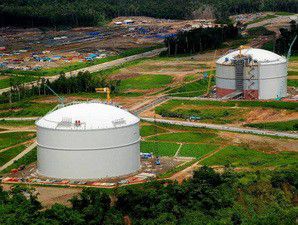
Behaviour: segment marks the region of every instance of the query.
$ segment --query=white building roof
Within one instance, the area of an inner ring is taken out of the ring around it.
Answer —
[[[286,58],[279,55],[275,53],[262,49],[252,48],[247,48],[249,49],[245,49],[241,50],[242,55],[247,56],[251,56],[254,61],[255,59],[258,63],[265,64],[276,64],[285,63],[287,62]],[[234,59],[234,57],[240,54],[240,50],[237,50],[225,55],[218,59],[216,63],[218,64],[222,64],[229,63]],[[226,59],[228,59],[228,62],[226,62]]]
[[[114,106],[101,103],[94,103],[89,102],[85,103],[81,103],[68,106],[59,109],[49,113],[37,121],[36,124],[39,127],[47,128],[51,129],[68,130],[87,130],[106,129],[119,127],[123,127],[131,125],[138,123],[140,119],[127,111]]]

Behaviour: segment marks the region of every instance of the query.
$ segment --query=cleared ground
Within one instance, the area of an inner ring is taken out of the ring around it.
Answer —
[[[220,101],[196,100],[171,100],[155,108],[155,113],[161,116],[182,119],[188,119],[195,116],[200,121],[209,123],[242,125],[251,123],[272,122],[294,120],[298,120],[298,113],[297,111],[298,103],[292,102],[279,102],[269,101],[265,102],[249,101],[232,101],[224,102]]]

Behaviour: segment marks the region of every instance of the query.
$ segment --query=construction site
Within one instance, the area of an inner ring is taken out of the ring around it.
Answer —
[[[67,30],[59,30],[55,31],[51,30],[45,31],[38,29],[23,29],[1,28],[0,31],[1,36],[0,43],[0,70],[8,69],[25,70],[37,70],[61,67],[77,63],[92,61],[110,56],[114,56],[126,50],[134,48],[148,47],[162,42],[166,37],[173,36],[178,32],[182,30],[198,27],[212,27],[216,26],[213,20],[196,20],[182,21],[155,19],[148,17],[120,17],[115,19],[105,27],[93,28],[94,27],[79,28],[75,28]]]
[[[264,45],[272,40],[272,36],[260,36],[247,39],[244,45],[237,40],[225,42],[222,48],[201,53],[174,57],[163,57],[158,54],[165,49],[155,44],[162,44],[165,38],[175,36],[178,31],[220,26],[213,20],[177,20],[155,19],[148,17],[119,17],[111,21],[106,27],[94,28],[76,28],[65,31],[42,31],[38,29],[24,30],[2,28],[0,43],[0,66],[4,73],[0,79],[7,79],[17,71],[39,71],[116,56],[129,49],[155,46],[155,50],[117,58],[97,64],[92,64],[66,73],[65,79],[71,78],[83,71],[89,71],[94,78],[105,75],[108,81],[120,81],[116,92],[108,87],[99,87],[91,92],[61,94],[44,84],[48,94],[35,96],[18,102],[0,104],[0,167],[1,183],[6,189],[15,184],[32,184],[43,193],[43,187],[52,191],[43,203],[50,206],[54,202],[65,203],[67,198],[85,187],[113,188],[167,179],[180,182],[191,177],[195,170],[206,165],[221,173],[227,166],[238,172],[265,170],[273,170],[280,167],[297,167],[298,155],[297,151],[298,141],[298,93],[297,89],[298,69],[298,58],[290,53],[297,37],[293,40],[288,50],[288,54],[283,56],[264,49]],[[271,13],[236,15],[234,20],[253,25],[253,21],[267,23],[270,30]],[[284,16],[274,15],[275,20],[280,19],[279,29],[294,16]],[[58,74],[49,75],[50,81],[60,79]],[[23,85],[29,87],[37,84],[30,82]],[[9,87],[4,87],[1,93],[5,93]],[[45,200],[45,194],[41,194],[40,198]],[[276,30],[277,23],[272,30]]]

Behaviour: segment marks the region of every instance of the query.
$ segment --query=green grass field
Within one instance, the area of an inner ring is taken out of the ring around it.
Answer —
[[[298,80],[288,80],[288,82],[287,80],[288,86],[298,87]]]
[[[191,97],[200,96],[206,93],[207,92],[208,80],[209,79],[201,79],[201,80],[189,83],[186,84],[178,88],[172,90],[167,94],[177,97]],[[215,84],[214,80],[213,79],[211,85],[213,85]]]
[[[288,76],[298,76],[298,71],[288,71]]]
[[[291,120],[289,121],[275,122],[261,123],[257,123],[247,124],[246,126],[257,128],[273,130],[282,131],[298,131],[298,120]]]
[[[32,163],[37,161],[37,148],[35,148],[26,154],[21,158],[13,163],[13,164],[2,171],[1,170],[0,174],[4,174],[9,172],[13,169],[17,168],[22,165],[28,165]]]
[[[120,72],[121,69],[130,67],[138,65],[144,62],[147,59],[139,59],[137,60],[126,62],[122,64],[117,66],[113,66],[113,67],[107,69],[101,70],[97,72],[92,73],[93,76],[110,76],[119,72]]]
[[[204,119],[208,122],[225,123],[238,120],[242,122],[241,114],[249,111],[249,107],[258,107],[278,109],[297,110],[298,108],[298,102],[267,101],[230,101],[222,102],[224,101],[192,100],[170,100],[165,103],[155,108],[156,113],[165,117],[188,118],[191,116],[199,116],[203,121]],[[247,109],[240,108],[242,107],[247,107]],[[178,110],[177,107],[181,107]]]
[[[0,126],[2,126],[7,127],[5,126],[12,127],[16,127],[29,126],[33,126],[35,125],[35,121],[24,121],[8,120],[0,120]]]
[[[148,138],[147,140],[164,141],[170,142],[187,143],[204,143],[208,142],[208,143],[212,141],[216,138],[217,138],[217,134],[216,133],[206,132],[180,132],[176,133],[173,133],[161,134],[157,136]]]
[[[150,153],[152,152],[154,155],[165,156],[174,156],[179,147],[179,145],[174,143],[155,142],[154,142],[141,141],[141,152]]]
[[[141,90],[145,90],[152,89],[161,88],[168,84],[172,82],[173,78],[172,76],[164,75],[153,75],[149,74],[151,75],[143,75],[126,79],[121,81],[120,87],[120,91],[125,91],[134,89]]]
[[[198,159],[199,159],[205,155],[213,151],[219,147],[217,145],[207,144],[183,144],[179,152],[179,156],[188,157],[194,157]]]
[[[220,124],[232,123],[233,122],[245,120],[239,115],[243,115],[249,111],[248,109],[239,108],[235,108],[219,107],[211,106],[209,107],[203,108],[199,108],[197,109],[193,107],[187,108],[182,108],[174,109],[166,111],[167,110],[162,110],[158,113],[164,117],[174,117],[179,118],[188,119],[193,116],[199,117],[202,122],[212,122]]]
[[[140,131],[141,136],[144,137],[156,134],[167,132],[166,130],[156,126],[152,125],[143,125],[145,126],[141,126]]]
[[[44,115],[55,107],[58,103],[56,104],[50,103],[52,104],[43,103],[39,103],[27,101],[16,102],[18,103],[8,104],[1,104],[0,107],[0,117],[21,117],[42,116]]]
[[[186,82],[194,81],[196,79],[200,77],[196,74],[191,74],[193,75],[189,75],[185,76],[183,80]]]
[[[23,83],[25,83],[37,80],[37,78],[32,76],[15,76],[11,76],[11,78],[15,78],[17,77],[18,81],[18,82]],[[9,78],[0,79],[0,89],[7,88],[11,86],[10,83],[10,78],[8,77]]]
[[[2,166],[9,161],[15,157],[23,151],[26,147],[25,145],[22,145],[15,147],[0,153],[0,166]]]
[[[290,57],[290,61],[298,61],[298,55],[293,55]]]
[[[275,45],[274,41],[270,40],[272,41],[269,41],[264,44],[263,45],[261,48],[269,51],[274,51],[274,43]]]
[[[1,149],[21,143],[31,139],[35,137],[35,134],[32,132],[11,132],[7,133],[1,133],[0,136],[0,149]]]
[[[283,152],[276,154],[268,154],[254,150],[246,148],[247,147],[228,146],[212,156],[204,160],[203,160],[202,164],[207,166],[218,165],[231,165],[237,167],[259,167],[276,166],[280,166],[297,165],[298,159],[298,153],[294,152]]]

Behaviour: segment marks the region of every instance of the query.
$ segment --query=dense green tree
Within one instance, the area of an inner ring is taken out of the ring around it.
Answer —
[[[109,87],[112,93],[116,93],[119,91],[119,87],[121,83],[121,80],[110,80],[105,76],[94,76],[88,72],[79,72],[77,76],[67,77],[62,73],[57,80],[51,82],[45,78],[41,78],[37,86],[28,87],[24,87],[24,83],[21,78],[17,77],[10,79],[11,87],[11,93],[4,93],[0,99],[0,102],[10,102],[19,101],[22,99],[38,95],[50,95],[54,94],[47,88],[49,87],[53,90],[58,94],[84,93],[90,93],[95,92],[95,88],[102,87]]]
[[[0,224],[7,225],[21,224],[47,225],[79,224],[119,225],[124,224],[125,220],[137,225],[157,225],[161,224],[172,225],[193,225],[218,224],[248,225],[252,224],[261,225],[286,225],[295,224],[298,212],[295,202],[297,191],[295,184],[297,180],[297,169],[279,171],[253,172],[236,174],[228,169],[220,174],[207,167],[203,167],[194,173],[194,177],[180,184],[169,181],[161,182],[157,181],[139,186],[122,187],[113,191],[113,205],[109,195],[98,189],[94,188],[84,189],[79,195],[72,198],[70,207],[57,204],[43,211],[34,190],[17,186],[10,191],[4,191],[0,187]]]
[[[199,28],[188,31],[178,32],[177,36],[169,37],[165,39],[165,44],[168,49],[162,54],[173,55],[190,53],[194,54],[195,53],[201,52],[212,49],[215,49],[221,46],[224,41],[238,38],[238,28],[231,25],[226,27],[206,28]]]
[[[111,201],[109,196],[101,191],[97,189],[85,189],[77,196],[73,197],[70,201],[72,204],[72,208],[77,211],[82,213],[84,216],[85,221],[88,221],[88,224],[103,224],[106,218],[108,212],[110,208]]]
[[[54,204],[51,208],[45,211],[44,215],[47,219],[52,221],[52,223],[57,222],[57,224],[66,225],[72,224],[73,225],[81,225],[85,224],[85,221],[82,214],[81,214],[77,211],[62,205],[56,204]]]
[[[298,4],[296,0],[231,0],[227,1],[219,0],[53,0],[49,1],[39,0],[2,0],[0,3],[0,25],[5,26],[9,25],[34,27],[39,26],[84,26],[97,25],[107,20],[117,16],[151,16],[159,18],[182,19],[188,19],[195,15],[202,16],[206,16],[206,8],[210,14],[216,17],[223,22],[227,22],[228,16],[232,14],[247,13],[262,11],[285,11],[298,13]],[[197,12],[205,12],[198,15]]]

